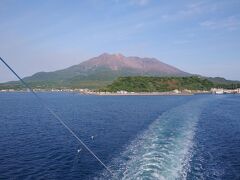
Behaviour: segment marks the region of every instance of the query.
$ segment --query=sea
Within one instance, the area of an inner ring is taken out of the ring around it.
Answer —
[[[182,96],[103,96],[83,95],[76,93],[46,93],[37,93],[51,109],[61,117],[66,124],[100,159],[111,170],[112,174],[107,171],[68,131],[45,109],[31,93],[23,92],[12,92],[10,93],[0,93],[0,179],[30,179],[79,179],[83,180],[87,179],[100,180],[110,179],[151,180],[211,179],[240,180],[240,95],[235,94],[229,95],[204,95]]]

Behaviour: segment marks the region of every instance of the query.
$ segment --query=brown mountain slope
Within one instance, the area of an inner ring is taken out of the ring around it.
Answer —
[[[178,69],[174,67],[164,63],[156,59],[152,58],[127,57],[126,57],[121,54],[109,54],[105,53],[101,55],[93,58],[78,65],[70,67],[69,69],[75,69],[74,71],[78,70],[89,71],[94,71],[99,68],[106,68],[113,71],[131,70],[135,75],[135,73],[145,75],[152,75],[169,76],[167,75],[176,76],[185,76],[189,75],[189,74]]]

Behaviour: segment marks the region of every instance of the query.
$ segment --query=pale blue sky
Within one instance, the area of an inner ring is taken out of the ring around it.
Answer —
[[[115,53],[121,53],[127,56],[154,57],[164,62],[175,66],[188,72],[209,76],[221,76],[230,79],[240,80],[240,0],[234,0],[143,0],[67,0],[63,1],[59,0],[38,1],[10,0],[0,0],[0,55],[22,76],[27,76],[39,71],[51,71],[67,67],[81,62],[104,52]],[[0,67],[0,82],[15,79],[1,64]]]

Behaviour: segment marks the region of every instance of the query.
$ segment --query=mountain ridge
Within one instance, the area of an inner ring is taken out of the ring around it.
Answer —
[[[112,54],[104,53],[100,55],[92,58],[91,58],[76,65],[71,66],[67,68],[51,72],[39,72],[27,77],[23,78],[26,82],[33,84],[32,85],[41,87],[40,83],[45,87],[50,87],[52,83],[54,86],[63,87],[77,87],[96,88],[105,85],[110,84],[114,80],[119,77],[124,76],[169,76],[189,76],[190,74],[179,69],[175,67],[162,62],[154,58],[142,58],[134,56],[127,57],[121,54]]]
[[[175,67],[162,62],[155,58],[140,57],[134,56],[127,57],[119,53],[115,54],[104,53],[100,55],[92,58],[91,58],[76,65],[71,66],[67,68],[54,71],[50,72],[39,72],[27,77],[22,79],[35,88],[87,88],[94,89],[103,87],[110,84],[115,80],[120,77],[133,76],[141,76],[164,77],[179,77],[192,76],[192,74],[183,71]],[[204,79],[208,79],[215,83],[233,83],[233,81],[229,81],[223,78],[219,78],[203,77],[198,75],[194,75],[200,77]],[[0,88],[7,87],[21,87],[20,81],[13,81],[9,82],[0,84]]]

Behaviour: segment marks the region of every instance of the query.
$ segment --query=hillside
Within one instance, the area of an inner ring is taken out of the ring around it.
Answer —
[[[92,58],[77,65],[75,65],[65,69],[52,72],[40,72],[33,75],[29,77],[25,77],[24,80],[36,88],[97,88],[105,86],[112,83],[116,78],[123,76],[187,76],[191,75],[187,73],[153,58],[127,57],[120,54],[109,54],[105,53],[101,55],[93,58]],[[10,82],[0,86],[9,86],[14,87],[19,83],[17,82]]]
[[[162,92],[176,90],[174,89],[182,90],[186,89],[191,90],[210,90],[210,88],[215,87],[214,83],[206,79],[202,79],[198,77],[194,76],[188,77],[142,77],[139,76],[135,77],[121,77],[116,80],[110,85],[109,84],[106,88],[100,89],[103,91],[114,92],[118,91],[123,90],[130,92]]]
[[[212,82],[216,84],[222,84],[229,85],[236,84],[240,84],[240,81],[234,80],[236,81],[231,80],[228,80],[224,78],[220,77],[204,77],[207,79]]]

